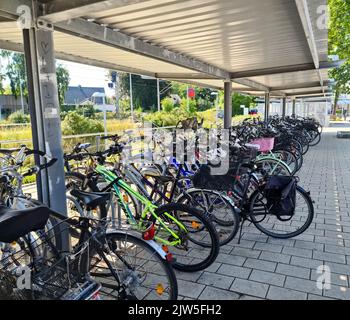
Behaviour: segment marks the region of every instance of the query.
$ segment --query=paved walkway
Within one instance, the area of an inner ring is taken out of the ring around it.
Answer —
[[[325,133],[321,142],[318,146],[311,148],[305,159],[304,166],[298,175],[301,179],[300,184],[310,191],[315,204],[315,217],[309,229],[303,234],[293,239],[281,240],[267,237],[254,228],[244,228],[243,238],[239,246],[236,239],[229,244],[223,247],[216,262],[205,271],[194,273],[177,273],[180,295],[185,299],[303,299],[350,299],[349,277],[350,273],[350,139],[336,139],[336,131]],[[329,289],[318,289],[316,279],[321,275],[317,273],[317,268],[322,265],[327,265],[331,272],[331,285]]]

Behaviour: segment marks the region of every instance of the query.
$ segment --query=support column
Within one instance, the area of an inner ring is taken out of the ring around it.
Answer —
[[[25,57],[28,82],[28,88],[29,108],[31,119],[33,143],[34,148],[41,150],[58,160],[52,167],[42,171],[38,178],[37,182],[39,199],[56,211],[66,215],[66,197],[63,156],[60,115],[55,64],[53,40],[53,31],[41,29],[32,28],[23,30],[24,51]],[[39,164],[39,159],[36,157],[36,164]]]
[[[131,118],[133,122],[134,120],[134,113],[133,96],[132,79],[132,75],[133,74],[129,73],[129,84],[130,88],[129,86],[130,94],[130,104]]]
[[[231,81],[225,81],[224,84],[224,128],[227,129],[231,128],[232,124],[232,95],[231,97],[232,89],[232,85]]]
[[[268,120],[270,105],[270,92],[266,92],[265,95],[265,102],[264,117],[264,121],[267,122]]]
[[[292,100],[292,117],[296,117],[296,100],[294,97]]]
[[[159,81],[160,81],[158,77],[157,80],[157,106],[158,112],[161,111],[160,95],[160,85]]]
[[[284,118],[286,115],[286,97],[283,97],[282,100],[282,117]]]

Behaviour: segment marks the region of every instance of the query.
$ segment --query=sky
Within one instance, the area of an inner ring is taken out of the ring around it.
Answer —
[[[57,62],[61,64],[68,69],[70,76],[70,81],[69,86],[76,86],[80,85],[84,87],[104,87],[107,96],[113,95],[115,91],[107,87],[109,81],[107,76],[109,71],[106,69],[77,63],[65,61],[57,59]],[[5,68],[7,62],[5,59],[1,59],[0,63],[1,63],[3,68]],[[5,80],[5,84],[9,84],[8,80]]]
[[[76,86],[80,85],[84,87],[104,87],[107,95],[114,94],[108,87],[108,76],[107,78],[108,71],[107,69],[71,62],[66,61],[58,60],[58,62],[68,69],[70,76],[70,81],[69,86]]]

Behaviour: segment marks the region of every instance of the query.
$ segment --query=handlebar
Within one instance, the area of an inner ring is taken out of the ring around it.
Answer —
[[[118,141],[121,137],[117,134],[113,135],[111,135],[101,136],[100,139],[103,140],[111,140],[115,142]]]
[[[35,166],[31,168],[26,172],[23,175],[23,177],[28,176],[39,173],[42,170],[50,167],[55,163],[57,162],[57,158],[51,158],[49,162],[42,164],[38,166]],[[43,156],[45,156],[45,153],[43,153]],[[40,153],[42,153],[41,150]]]

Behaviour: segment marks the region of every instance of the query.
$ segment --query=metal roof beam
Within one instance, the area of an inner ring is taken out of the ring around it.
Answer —
[[[89,13],[102,11],[126,6],[143,2],[149,1],[151,0],[84,0],[73,0],[67,1],[57,0],[53,0],[43,5],[43,10],[44,14],[40,17],[45,20],[53,23],[67,20],[85,16],[89,16]]]
[[[311,63],[307,63],[309,64],[303,64],[288,66],[279,67],[267,68],[255,70],[251,70],[236,72],[231,73],[231,79],[236,79],[250,77],[267,76],[276,74],[287,73],[303,71],[310,70],[314,69],[314,65]]]
[[[320,83],[317,81],[315,82],[302,83],[296,84],[283,86],[275,87],[271,87],[271,91],[278,91],[285,90],[300,89],[307,88],[320,87]],[[330,82],[325,82],[324,85],[328,85],[329,83]]]
[[[231,79],[237,79],[251,77],[268,76],[278,74],[293,73],[298,72],[315,70],[314,63],[308,63],[306,64],[302,64],[287,66],[278,67],[262,69],[254,70],[243,71],[231,73]],[[331,62],[327,61],[323,61],[319,63],[319,69],[331,69],[340,66],[344,61],[337,61]]]
[[[319,62],[318,51],[315,39],[309,10],[307,0],[295,0],[295,1],[305,34],[309,47],[310,51],[315,67],[318,71],[318,74],[323,93],[325,93],[325,91],[323,83],[323,78],[321,72],[317,69],[319,69]]]
[[[66,22],[58,22],[54,28],[60,31],[103,44],[129,51],[138,54],[149,57],[200,72],[224,79],[229,79],[229,72],[201,61],[195,59],[176,52],[165,49],[155,45],[152,45],[141,40],[111,29],[93,22],[89,22],[83,19],[73,19]]]
[[[156,77],[158,78],[177,79],[212,79],[214,80],[219,78],[212,76],[208,74],[196,73],[156,73]]]
[[[213,85],[208,84],[200,82],[200,81],[193,80],[181,79],[174,79],[160,78],[164,80],[175,81],[182,83],[185,83],[201,87],[205,88],[209,88],[219,90],[223,90],[223,86]]]
[[[155,77],[155,73],[150,73],[152,72],[145,71],[130,67],[127,67],[112,63],[109,63],[93,59],[77,56],[55,51],[55,58],[58,59],[94,66],[108,69],[113,70],[146,76]],[[18,43],[9,42],[9,41],[0,40],[0,48],[2,49],[14,51],[19,52],[23,52],[23,45]]]
[[[270,88],[262,84],[252,80],[248,79],[233,79],[232,81],[241,85],[243,85],[256,90],[259,91],[269,92],[270,90]]]
[[[318,94],[322,95],[325,93],[331,93],[331,91],[329,90],[325,90],[325,92],[323,93],[324,92],[320,90],[316,90],[314,91],[308,91],[295,93],[291,93],[286,95],[288,97],[300,97],[305,96]]]

